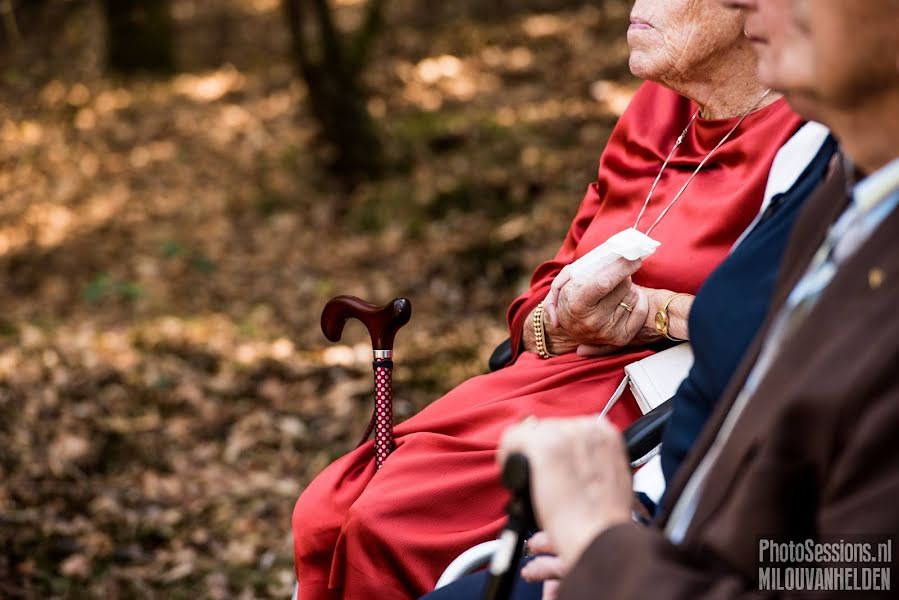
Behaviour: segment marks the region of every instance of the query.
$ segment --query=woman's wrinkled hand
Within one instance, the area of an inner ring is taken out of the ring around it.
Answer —
[[[600,534],[611,527],[631,521],[632,490],[631,474],[622,436],[607,420],[594,417],[573,419],[550,419],[538,421],[527,421],[509,428],[503,437],[498,454],[500,465],[511,453],[522,453],[528,458],[530,466],[532,498],[538,523],[542,526],[558,555],[563,573],[572,567],[589,544]]]
[[[637,271],[642,265],[642,259],[630,260],[611,251],[607,246],[608,242],[592,250],[580,258],[565,266],[554,278],[544,303],[550,322],[558,326],[559,322],[557,313],[559,298],[564,293],[569,295],[570,299],[594,305],[601,298],[611,292],[617,285]]]
[[[571,303],[580,302],[590,305],[595,304],[604,296],[608,294],[626,278],[630,276],[642,266],[642,261],[653,255],[660,246],[659,242],[638,231],[634,227],[617,233],[570,264],[566,265],[554,279],[545,302],[547,313],[554,325],[560,325],[558,310],[560,297],[564,294],[569,294]]]
[[[620,257],[603,262],[589,261],[582,263],[587,256],[565,267],[554,280],[544,304],[549,323],[548,328],[552,333],[557,329],[579,344],[578,353],[583,356],[607,353],[608,347],[620,347],[628,345],[645,327],[649,311],[649,301],[642,288],[633,284],[631,277],[643,265],[641,260],[632,261]]]

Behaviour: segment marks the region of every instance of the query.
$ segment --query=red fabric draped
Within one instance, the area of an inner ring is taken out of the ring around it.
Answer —
[[[396,450],[376,474],[370,442],[331,464],[310,485],[297,502],[293,516],[295,555],[301,600],[378,598],[387,600],[415,598],[430,590],[447,564],[464,549],[495,537],[501,527],[507,498],[499,483],[494,451],[505,427],[526,417],[565,417],[598,413],[623,377],[623,366],[652,352],[644,349],[625,349],[613,356],[585,359],[569,354],[545,360],[520,350],[521,332],[527,315],[545,295],[553,278],[564,265],[580,257],[622,229],[632,226],[659,168],[696,109],[696,105],[659,85],[646,83],[640,89],[616,127],[601,158],[598,181],[590,186],[557,256],[536,269],[529,290],[511,304],[508,317],[517,361],[503,370],[468,380],[396,428]],[[801,123],[782,99],[748,116],[733,136],[714,156],[651,235],[663,244],[633,278],[638,285],[694,293],[759,211],[769,169],[777,151]],[[710,120],[697,119],[661,180],[640,226],[645,232],[705,156],[736,123],[736,119]],[[633,399],[626,395],[608,415],[622,429],[640,415]]]

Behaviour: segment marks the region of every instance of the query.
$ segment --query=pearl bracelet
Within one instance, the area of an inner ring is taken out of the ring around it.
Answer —
[[[532,324],[538,355],[543,359],[548,359],[555,356],[548,351],[546,339],[544,323],[544,303],[540,302],[534,310],[532,317]]]

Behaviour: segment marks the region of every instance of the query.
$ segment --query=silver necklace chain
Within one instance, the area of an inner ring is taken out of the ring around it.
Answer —
[[[769,88],[759,99],[738,121],[734,126],[704,158],[671,201],[647,230],[644,234],[648,236],[678,201],[692,182],[714,153],[726,143],[743,122],[772,92]],[[642,208],[636,219],[633,229],[639,231],[638,226],[648,207],[661,177],[677,150],[683,142],[687,134],[699,115],[698,109],[681,134],[677,139],[672,149],[663,164],[649,192]]]

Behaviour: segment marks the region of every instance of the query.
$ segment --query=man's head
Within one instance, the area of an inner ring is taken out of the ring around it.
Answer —
[[[808,18],[808,7],[815,0],[721,0],[729,8],[742,10],[745,14],[745,34],[751,41],[758,57],[758,75],[762,84],[784,94],[797,111],[812,119],[817,117],[814,86],[815,81],[813,47]]]
[[[821,101],[842,110],[849,110],[866,103],[872,98],[899,90],[899,0],[804,0],[808,5],[807,21],[813,43],[815,89]]]
[[[816,118],[824,111],[850,109],[874,95],[882,93],[899,84],[897,61],[899,57],[899,0],[721,0],[725,6],[745,11],[746,17],[746,34],[753,42],[759,58],[759,76],[762,83],[782,92],[799,111],[811,118]]]

